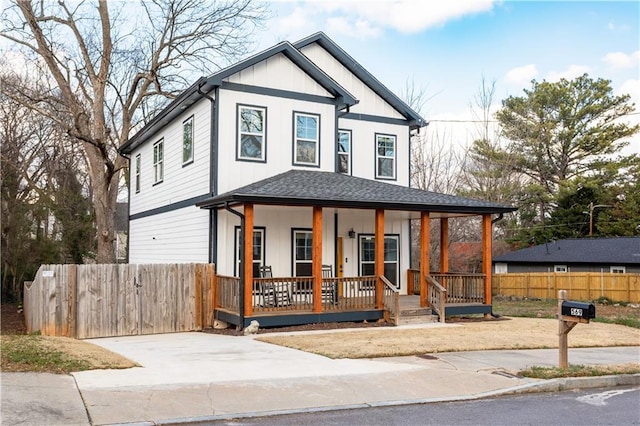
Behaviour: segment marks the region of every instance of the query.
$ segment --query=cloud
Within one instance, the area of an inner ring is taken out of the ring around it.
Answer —
[[[607,65],[613,68],[631,68],[638,65],[640,61],[640,49],[632,53],[627,54],[623,52],[611,52],[605,55],[602,59]]]
[[[631,97],[631,101],[636,104],[636,110],[640,109],[640,79],[630,79],[622,83],[614,92],[619,95],[629,94]]]
[[[530,82],[538,73],[537,68],[535,64],[529,64],[523,66],[517,67],[512,69],[507,72],[504,78],[507,83],[511,84],[520,85],[524,85]]]
[[[418,33],[432,27],[441,26],[450,21],[469,15],[492,11],[496,0],[478,0],[474,1],[452,0],[445,2],[428,2],[423,0],[367,1],[344,1],[306,1],[297,3],[293,11],[276,20],[273,27],[276,32],[287,35],[300,33],[300,29],[319,28],[334,33],[362,39],[379,37],[387,28],[405,34]],[[275,7],[286,10],[286,3],[275,2]]]
[[[567,80],[571,80],[577,77],[589,72],[589,67],[582,65],[570,65],[568,68],[562,71],[552,71],[548,73],[546,80],[552,82],[558,81],[563,78]]]

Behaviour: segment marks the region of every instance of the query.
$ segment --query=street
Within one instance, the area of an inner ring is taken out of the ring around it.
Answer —
[[[516,425],[640,425],[640,387],[625,386],[608,389],[592,389],[551,393],[539,393],[460,402],[422,404],[337,411],[314,412],[301,414],[219,421],[213,424],[240,425],[389,425]]]

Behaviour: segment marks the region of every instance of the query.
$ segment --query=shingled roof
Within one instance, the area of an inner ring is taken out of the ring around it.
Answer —
[[[624,265],[635,264],[640,265],[640,237],[614,237],[606,238],[564,239],[515,251],[494,257],[493,262],[541,263],[558,263],[619,264]]]
[[[196,205],[203,208],[222,208],[226,204],[248,203],[278,205],[296,205],[351,208],[381,208],[391,210],[416,211],[429,211],[447,213],[476,214],[504,213],[517,210],[516,208],[500,204],[416,189],[332,172],[300,170],[292,170],[233,190],[200,202]]]

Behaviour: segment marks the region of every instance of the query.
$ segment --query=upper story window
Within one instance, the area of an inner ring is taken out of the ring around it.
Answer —
[[[563,273],[564,273],[568,272],[568,268],[567,265],[554,265],[554,272]]]
[[[618,273],[623,274],[627,271],[626,270],[625,266],[610,266],[610,273]]]
[[[266,108],[260,107],[238,105],[238,116],[237,159],[253,161],[266,161]]]
[[[141,154],[137,154],[135,158],[135,192],[138,193],[140,192],[141,180],[140,182],[141,176]]]
[[[193,115],[183,122],[183,153],[182,157],[183,165],[186,165],[192,163],[194,159],[193,129]]]
[[[301,113],[294,113],[294,159],[293,163],[296,165],[319,166],[319,137],[320,115]]]
[[[392,135],[376,134],[376,178],[385,179],[396,179],[396,136]]]
[[[351,174],[351,131],[347,130],[340,130],[339,133],[337,148],[337,172],[345,174]]]
[[[163,138],[153,145],[153,157],[154,179],[154,185],[163,181],[163,175],[164,169],[163,165],[164,161],[164,150],[163,148],[164,142]]]

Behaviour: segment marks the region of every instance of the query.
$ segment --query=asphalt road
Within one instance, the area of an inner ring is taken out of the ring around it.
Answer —
[[[336,411],[314,412],[310,413],[220,421],[212,424],[241,425],[349,425],[353,426],[362,425],[486,425],[582,425],[640,425],[640,386],[605,389],[597,389],[521,395],[462,402],[436,403]]]

